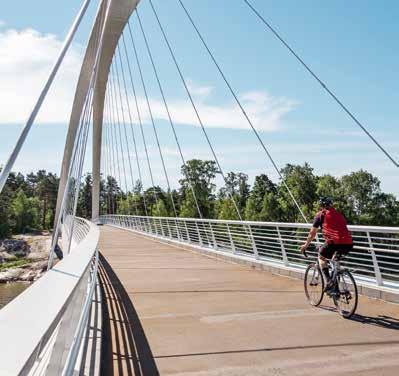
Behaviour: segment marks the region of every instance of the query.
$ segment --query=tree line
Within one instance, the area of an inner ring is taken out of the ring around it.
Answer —
[[[100,193],[100,205],[102,214],[123,214],[161,216],[198,217],[200,211],[204,218],[239,220],[238,210],[242,219],[253,221],[304,222],[285,185],[289,187],[305,215],[310,221],[318,208],[318,197],[323,196],[333,197],[336,207],[344,213],[349,223],[353,224],[399,226],[399,202],[394,195],[382,192],[379,179],[365,170],[356,171],[338,178],[331,175],[316,175],[312,167],[307,163],[300,165],[287,164],[281,171],[284,182],[273,182],[265,173],[255,177],[254,183],[250,187],[248,175],[241,172],[229,172],[226,176],[226,184],[218,190],[215,183],[216,177],[220,173],[214,161],[191,159],[181,169],[182,177],[179,181],[179,187],[169,192],[157,186],[144,189],[139,180],[130,192],[123,192],[115,178],[107,175],[101,182]],[[59,180],[56,174],[40,170],[38,172],[25,175],[18,173],[11,173],[4,189],[0,196],[0,238],[14,234],[34,230],[45,230],[53,227]],[[91,218],[92,178],[91,174],[86,174],[82,181],[78,201],[77,216]]]
[[[174,216],[174,206],[179,217],[199,217],[198,207],[204,218],[239,220],[236,206],[242,219],[252,221],[304,222],[302,218],[285,185],[289,187],[306,217],[311,220],[318,209],[318,199],[322,196],[329,196],[333,198],[337,209],[344,213],[349,223],[354,224],[394,226],[399,225],[399,202],[394,195],[382,192],[379,179],[365,170],[356,171],[338,178],[331,175],[316,175],[313,168],[307,163],[300,165],[287,164],[281,171],[285,184],[281,181],[275,184],[266,174],[257,175],[251,188],[248,175],[240,172],[229,172],[226,176],[226,185],[218,190],[214,181],[219,173],[215,162],[194,159],[187,162],[181,169],[182,177],[179,181],[180,187],[169,192],[162,189],[158,186],[143,190],[139,180],[131,193],[124,194],[115,180],[110,176],[102,183],[101,206],[103,213],[130,214],[160,216]],[[88,176],[85,181],[87,193],[92,192],[88,186],[92,179]],[[89,210],[90,204],[85,207]]]

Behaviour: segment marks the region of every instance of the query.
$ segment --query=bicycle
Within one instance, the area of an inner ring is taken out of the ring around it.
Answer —
[[[339,314],[345,318],[349,318],[355,313],[358,303],[358,289],[354,277],[348,269],[341,267],[341,261],[344,255],[343,255],[338,251],[336,251],[331,259],[327,259],[330,275],[333,282],[332,288],[328,290],[327,295],[332,298]],[[308,266],[305,272],[304,283],[305,294],[310,304],[316,307],[320,305],[323,299],[325,291],[325,280],[317,259],[316,262],[309,265]],[[309,256],[304,252],[305,257]]]

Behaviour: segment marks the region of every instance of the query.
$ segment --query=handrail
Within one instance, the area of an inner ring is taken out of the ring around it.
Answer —
[[[44,374],[48,368],[59,370],[49,374],[66,375],[72,374],[64,371],[73,369],[74,364],[68,363],[64,353],[59,356],[60,348],[62,353],[68,348],[72,349],[76,348],[76,340],[83,341],[78,331],[82,316],[86,321],[85,308],[91,301],[91,292],[96,283],[99,233],[97,226],[85,220],[77,218],[75,228],[80,235],[74,251],[57,264],[37,281],[11,302],[0,310],[0,331],[2,339],[12,338],[12,341],[0,340],[0,363],[1,375],[13,376],[23,374]],[[76,305],[79,301],[84,309],[76,310]],[[36,368],[44,369],[43,373],[35,372]],[[75,356],[71,361],[77,361]]]
[[[162,220],[168,219],[170,220],[182,222],[188,221],[193,222],[215,223],[230,224],[242,224],[258,226],[271,226],[288,227],[292,227],[303,228],[308,229],[312,227],[312,224],[308,223],[275,222],[259,221],[247,221],[231,220],[209,219],[192,218],[180,217],[161,217],[153,216],[149,217],[145,216],[138,216],[136,215],[133,217],[147,219],[148,218]],[[349,225],[348,228],[352,231],[366,231],[382,233],[395,233],[399,234],[399,227],[379,226],[357,225]],[[119,217],[132,217],[131,215],[126,215],[118,214]],[[110,215],[101,215],[99,219],[106,217]]]
[[[299,248],[305,241],[311,224],[301,223],[262,222],[187,218],[134,216],[124,215],[104,215],[99,218],[103,223],[129,229],[156,237],[189,244],[193,246],[215,251],[231,253],[237,256],[256,259],[267,263],[278,264],[298,270],[303,270],[308,262],[300,255]],[[399,228],[393,227],[366,226],[350,225],[349,228],[353,235],[354,249],[345,260],[347,266],[353,270],[360,284],[371,285],[377,288],[389,288],[399,293],[399,257],[394,257],[399,255]],[[314,244],[321,244],[317,240]]]

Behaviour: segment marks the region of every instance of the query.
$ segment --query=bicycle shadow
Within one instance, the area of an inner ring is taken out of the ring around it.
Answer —
[[[363,324],[372,325],[389,329],[398,330],[399,330],[399,319],[389,316],[383,315],[379,315],[375,317],[371,316],[367,316],[359,314],[355,314],[350,320],[355,321]]]
[[[355,313],[348,321],[352,321],[367,325],[371,325],[388,329],[399,330],[399,318],[394,317],[385,315],[371,316],[364,315]],[[336,309],[332,307],[324,305],[320,305],[319,308],[336,313]]]

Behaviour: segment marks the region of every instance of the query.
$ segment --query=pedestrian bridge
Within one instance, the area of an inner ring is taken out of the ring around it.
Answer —
[[[246,375],[329,375],[341,373],[347,375],[396,375],[399,364],[398,354],[399,306],[361,296],[357,317],[350,321],[340,318],[327,298],[321,308],[310,307],[304,295],[302,281],[277,275],[244,265],[161,242],[139,234],[105,225],[101,230],[99,247],[101,251],[100,279],[102,287],[106,321],[103,331],[105,337],[102,362],[104,375]]]
[[[344,263],[354,273],[361,295],[357,315],[350,320],[341,319],[327,297],[320,308],[313,308],[306,301],[301,280],[308,262],[298,252],[311,226],[306,216],[314,203],[301,204],[301,190],[287,181],[257,127],[255,119],[223,69],[184,1],[176,1],[239,111],[245,124],[289,200],[287,211],[296,211],[304,223],[250,222],[243,220],[243,207],[223,168],[208,128],[203,106],[186,76],[168,29],[155,1],[146,1],[151,18],[139,16],[139,0],[99,0],[80,71],[65,143],[47,273],[0,311],[0,376],[30,375],[187,375],[397,375],[399,366],[399,259],[399,227],[350,226],[354,241],[354,249]],[[165,81],[183,89],[214,166],[214,175],[220,177],[226,200],[236,221],[207,219],[210,195],[214,189],[208,178],[195,180],[175,125],[178,121],[164,86]],[[399,163],[281,36],[249,0],[243,0],[244,9],[277,40],[379,151],[397,169]],[[90,3],[84,0],[40,95],[0,175],[0,193],[7,182],[11,171]],[[190,203],[190,218],[180,212],[165,162],[165,147],[152,114],[161,110],[165,112],[160,118],[170,130],[186,183],[183,194]],[[92,184],[90,212],[93,220],[76,217],[88,142],[92,143]],[[158,34],[166,53],[159,61],[152,52],[151,38]],[[168,58],[178,78],[165,80],[158,74]],[[151,163],[158,152],[165,197],[159,198],[159,173]],[[161,100],[154,109],[146,88],[155,88]],[[151,21],[159,34],[147,33],[146,19]],[[61,249],[65,257],[57,263],[54,256]],[[154,80],[149,86],[146,78],[148,67]],[[145,56],[135,47],[138,35]],[[195,59],[194,46],[189,47],[190,59]],[[151,128],[153,145],[147,143]],[[203,181],[211,188],[203,193]],[[317,237],[314,246],[323,242]],[[165,214],[167,203],[171,213]]]
[[[396,355],[399,348],[399,309],[396,259],[392,257],[388,266],[385,258],[396,254],[398,245],[397,229],[357,226],[350,226],[355,240],[355,248],[345,262],[354,272],[361,294],[357,313],[350,321],[341,318],[327,297],[320,308],[311,307],[306,300],[301,279],[306,263],[299,255],[297,245],[303,242],[309,225],[299,224],[225,221],[123,216],[102,216],[102,227],[82,219],[76,219],[70,254],[46,273],[42,278],[0,311],[0,330],[3,338],[13,338],[0,343],[1,375],[249,375],[307,375],[312,371],[321,376],[339,373],[355,375],[396,375],[399,361]],[[371,242],[365,247],[365,239]]]

